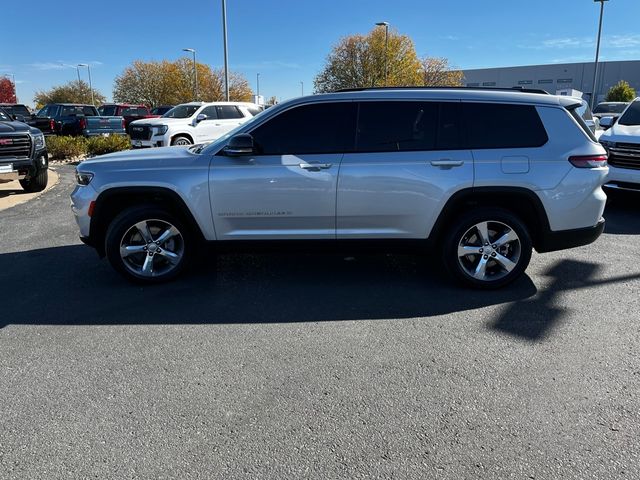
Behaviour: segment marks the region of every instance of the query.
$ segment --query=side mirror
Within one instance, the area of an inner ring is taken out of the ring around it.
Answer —
[[[209,117],[207,115],[203,114],[198,114],[195,120],[195,124],[197,124],[204,120],[205,120]]]
[[[607,129],[612,127],[615,122],[615,121],[614,117],[610,116],[605,116],[600,119],[599,123],[602,128]]]
[[[250,134],[246,133],[242,133],[233,136],[229,140],[227,144],[223,149],[223,153],[228,156],[237,156],[250,155],[254,153],[254,145],[253,138]]]

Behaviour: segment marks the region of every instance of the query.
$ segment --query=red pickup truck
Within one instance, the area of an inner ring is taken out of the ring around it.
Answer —
[[[153,118],[156,116],[151,114],[149,108],[144,105],[120,104],[104,104],[97,109],[101,116],[120,116],[124,118],[125,122],[125,127],[128,131],[129,124],[133,121],[148,118]]]

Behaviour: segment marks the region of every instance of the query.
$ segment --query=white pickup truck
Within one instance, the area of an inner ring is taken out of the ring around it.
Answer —
[[[240,125],[244,123],[262,111],[261,107],[252,103],[236,102],[216,102],[212,103],[192,102],[176,106],[158,118],[136,120],[129,125],[129,133],[133,147],[160,147],[174,145],[188,145],[213,141]]]

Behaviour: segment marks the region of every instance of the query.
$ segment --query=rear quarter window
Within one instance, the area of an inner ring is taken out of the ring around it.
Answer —
[[[547,143],[548,136],[543,124],[535,107],[531,105],[503,104],[491,103],[463,103],[462,107],[467,129],[468,144],[471,149],[529,148],[539,147]]]

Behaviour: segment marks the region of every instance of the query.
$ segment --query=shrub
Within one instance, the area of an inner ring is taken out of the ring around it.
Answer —
[[[82,137],[60,136],[51,136],[46,138],[46,142],[49,155],[50,158],[55,160],[72,159],[81,156],[86,155],[87,151],[87,140]]]
[[[634,89],[624,80],[620,80],[618,83],[609,90],[606,97],[606,101],[611,102],[629,102],[635,99],[636,93]]]
[[[111,135],[104,137],[101,136],[89,138],[87,142],[87,153],[92,156],[102,155],[129,149],[130,147],[130,140],[128,136],[116,135]]]

